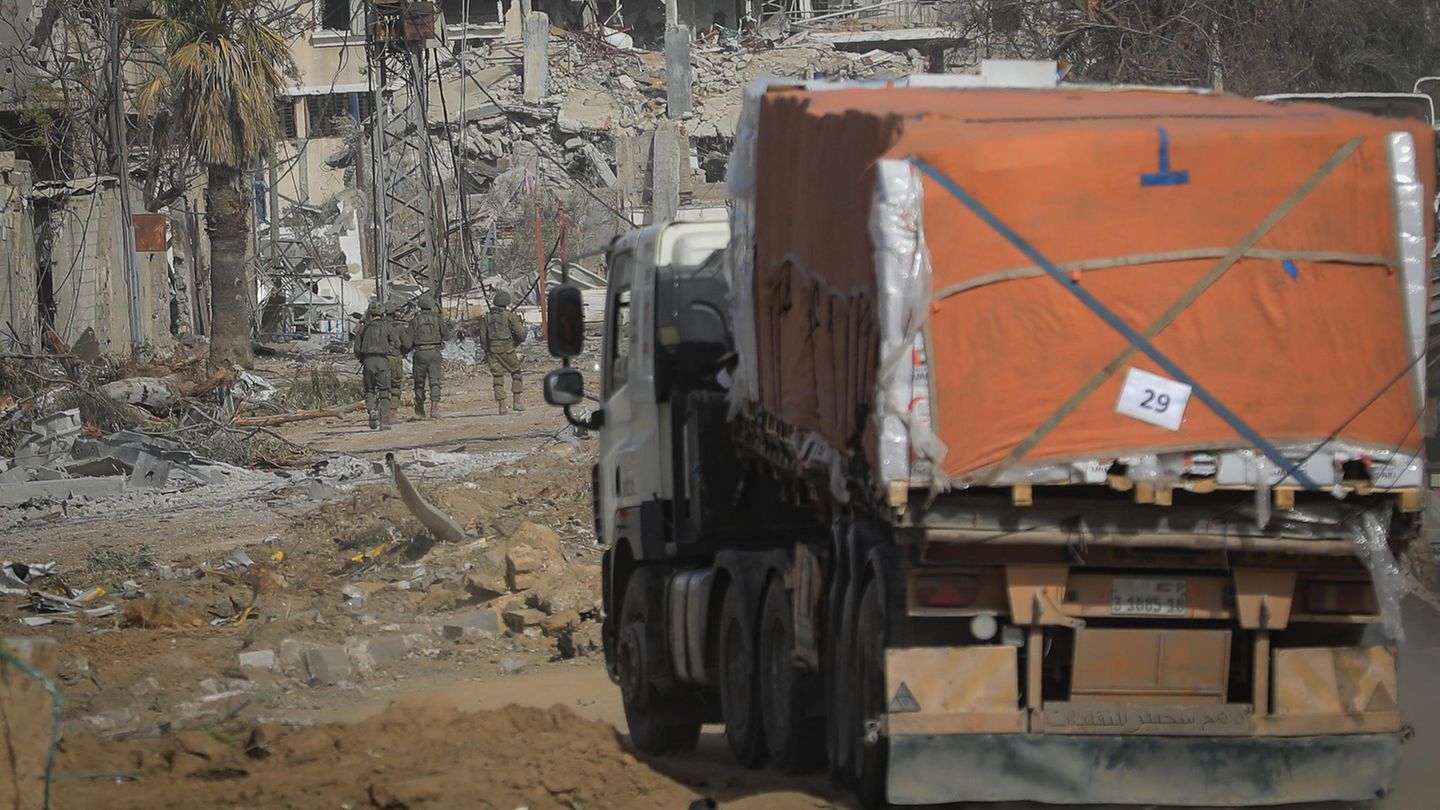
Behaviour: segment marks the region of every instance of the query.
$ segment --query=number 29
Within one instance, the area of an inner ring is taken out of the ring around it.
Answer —
[[[1163,393],[1158,393],[1152,389],[1145,389],[1145,396],[1139,406],[1159,413],[1163,413],[1167,411],[1171,401],[1170,395]]]

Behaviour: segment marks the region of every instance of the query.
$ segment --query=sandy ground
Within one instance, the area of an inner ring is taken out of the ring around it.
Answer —
[[[121,614],[75,625],[11,629],[21,612],[10,596],[0,614],[8,635],[51,637],[59,643],[66,733],[57,768],[60,772],[112,771],[138,775],[140,780],[74,779],[56,784],[56,808],[196,807],[495,807],[684,808],[703,796],[746,810],[852,806],[822,777],[786,778],[734,766],[718,728],[708,728],[695,754],[662,762],[641,761],[626,749],[619,691],[607,678],[594,643],[598,553],[589,524],[588,463],[594,444],[565,436],[562,416],[538,401],[538,374],[531,374],[524,413],[498,416],[485,371],[451,368],[443,419],[412,420],[403,408],[394,431],[371,432],[360,415],[286,425],[282,435],[318,454],[380,461],[388,451],[405,461],[422,492],[465,524],[471,536],[457,545],[416,546],[422,532],[381,475],[361,476],[317,497],[306,468],[288,470],[259,494],[216,491],[163,510],[121,501],[106,513],[17,528],[4,536],[5,559],[56,561],[72,585],[107,587]],[[1408,640],[1402,651],[1401,699],[1414,730],[1391,795],[1369,808],[1422,810],[1440,805],[1440,611],[1413,597],[1404,606]],[[441,627],[495,609],[522,616],[526,632],[445,637]],[[510,589],[504,566],[525,545],[540,547],[545,559],[530,587]],[[321,646],[353,655],[341,677],[314,678],[303,650]],[[283,660],[273,670],[238,667],[240,654],[271,649]],[[258,562],[248,570],[222,566],[237,547]],[[389,643],[396,653],[367,663],[366,643]],[[127,578],[144,586],[140,599],[115,600]],[[166,577],[157,565],[184,572],[219,565],[203,576]],[[416,461],[416,448],[440,454],[438,463]],[[125,555],[141,544],[148,548],[143,563]]]

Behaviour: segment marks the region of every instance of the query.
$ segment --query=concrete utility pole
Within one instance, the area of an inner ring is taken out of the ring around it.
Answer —
[[[676,123],[667,121],[658,124],[654,137],[652,170],[653,176],[652,199],[652,223],[656,223],[673,220],[679,208],[680,184],[682,159],[688,159],[688,148],[682,154],[681,145],[686,139]]]
[[[140,299],[140,283],[135,245],[134,223],[132,213],[131,186],[128,171],[128,142],[124,98],[124,78],[120,52],[122,19],[118,2],[112,4],[112,18],[109,34],[109,58],[110,85],[112,94],[111,127],[112,149],[114,154],[122,215],[123,262],[127,287],[128,320],[130,328],[132,345],[142,344],[144,336]]]
[[[526,102],[538,103],[548,95],[548,40],[550,23],[548,15],[542,12],[531,12],[525,16],[523,52],[523,97]]]
[[[280,267],[279,227],[280,223],[277,163],[277,157],[272,153],[268,168],[267,186],[269,205],[268,215],[271,268],[271,272],[276,272]]]
[[[691,29],[686,26],[677,26],[667,30],[665,36],[665,59],[667,82],[667,111],[670,119],[678,119],[693,109],[691,62]]]

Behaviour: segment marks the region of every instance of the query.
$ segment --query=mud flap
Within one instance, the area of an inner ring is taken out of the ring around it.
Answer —
[[[1322,801],[1365,801],[1386,794],[1402,741],[1399,734],[1282,738],[1193,738],[1130,736],[1062,736],[977,734],[973,735],[899,735],[890,737],[888,797],[891,804],[904,805],[962,802],[1027,801],[1060,804],[1122,803],[1217,807],[1267,805]]]

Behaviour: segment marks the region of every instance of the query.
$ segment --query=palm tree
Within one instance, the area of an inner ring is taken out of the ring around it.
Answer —
[[[274,0],[138,0],[126,13],[135,43],[155,49],[161,65],[155,76],[140,87],[135,101],[139,114],[152,121],[156,148],[185,150],[207,169],[206,226],[211,245],[212,327],[210,359],[218,365],[252,366],[251,331],[254,285],[246,269],[245,252],[249,241],[248,196],[240,183],[246,172],[268,156],[280,134],[274,104],[295,71],[286,39],[265,21]]]

